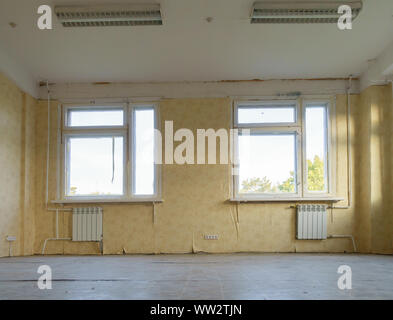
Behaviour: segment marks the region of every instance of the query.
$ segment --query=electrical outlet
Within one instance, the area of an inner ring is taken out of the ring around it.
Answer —
[[[204,235],[204,239],[207,240],[217,240],[219,239],[218,235]]]

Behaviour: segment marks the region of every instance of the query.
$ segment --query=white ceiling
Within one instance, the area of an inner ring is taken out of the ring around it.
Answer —
[[[54,16],[54,30],[41,31],[36,27],[38,6],[44,3],[49,5],[62,4],[110,3],[112,1],[90,0],[79,1],[61,0],[0,0],[0,46],[37,80],[48,79],[53,82],[122,81],[133,82],[194,81],[298,78],[327,78],[346,77],[351,74],[360,75],[367,67],[367,61],[376,58],[393,40],[393,0],[364,0],[364,9],[355,21],[351,31],[340,31],[335,24],[325,25],[251,25],[248,18],[253,0],[160,0],[164,22],[164,26],[93,28],[63,28]],[[116,3],[138,3],[155,1],[126,1],[117,0]],[[17,28],[11,28],[8,22],[16,22]],[[213,17],[213,22],[207,23],[206,17]]]

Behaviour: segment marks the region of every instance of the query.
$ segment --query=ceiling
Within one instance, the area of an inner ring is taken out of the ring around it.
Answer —
[[[393,39],[393,0],[363,0],[365,6],[359,17],[355,20],[351,31],[340,31],[336,25],[266,25],[250,24],[248,19],[253,0],[160,0],[164,22],[164,26],[92,28],[63,28],[54,16],[54,29],[42,31],[37,28],[37,7],[43,3],[53,5],[110,3],[112,1],[88,0],[80,1],[58,0],[0,0],[0,46],[37,80],[49,80],[55,82],[124,81],[131,82],[197,81],[304,78],[335,78],[359,75],[367,68],[368,61],[376,58]],[[115,3],[151,3],[155,1],[119,1]],[[9,26],[10,21],[18,24],[14,29]],[[206,17],[214,18],[208,23]]]

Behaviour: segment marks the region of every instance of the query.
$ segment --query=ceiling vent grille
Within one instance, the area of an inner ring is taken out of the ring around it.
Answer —
[[[346,1],[342,0],[342,1],[290,1],[263,1],[255,2],[252,10],[251,23],[315,23],[337,23],[341,14],[338,13],[338,8],[342,5],[349,5],[352,10],[352,20],[354,20],[359,14],[362,8],[362,1]]]
[[[55,13],[61,23],[65,27],[90,27],[123,26],[154,25],[162,25],[162,18],[159,4],[154,4],[152,5],[137,5],[101,6],[83,7],[61,6],[55,7]]]

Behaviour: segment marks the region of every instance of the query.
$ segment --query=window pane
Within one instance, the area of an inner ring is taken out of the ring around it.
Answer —
[[[84,196],[123,195],[123,137],[87,137],[69,138],[68,146],[69,150],[68,159],[68,164],[69,176],[67,196],[77,196],[82,195]]]
[[[153,195],[155,192],[154,184],[155,180],[154,153],[154,109],[143,109],[135,109],[135,153],[134,160],[135,158],[134,189],[134,193],[138,195]]]
[[[99,110],[95,109],[87,110],[80,109],[82,110],[70,110],[68,113],[68,126],[74,127],[83,126],[122,126],[124,123],[124,117],[123,110]]]
[[[314,106],[312,107],[306,107],[306,151],[307,173],[307,191],[322,192],[326,191],[326,113],[326,108],[323,106]]]
[[[265,106],[257,107],[259,106],[251,107],[238,107],[238,124],[257,123],[295,123],[295,106],[281,107],[283,106],[270,106],[272,107]]]
[[[247,136],[239,136],[239,192],[244,194],[273,193],[296,193],[295,146],[295,134],[289,134],[276,134],[278,135],[268,134],[260,135],[254,134]]]

